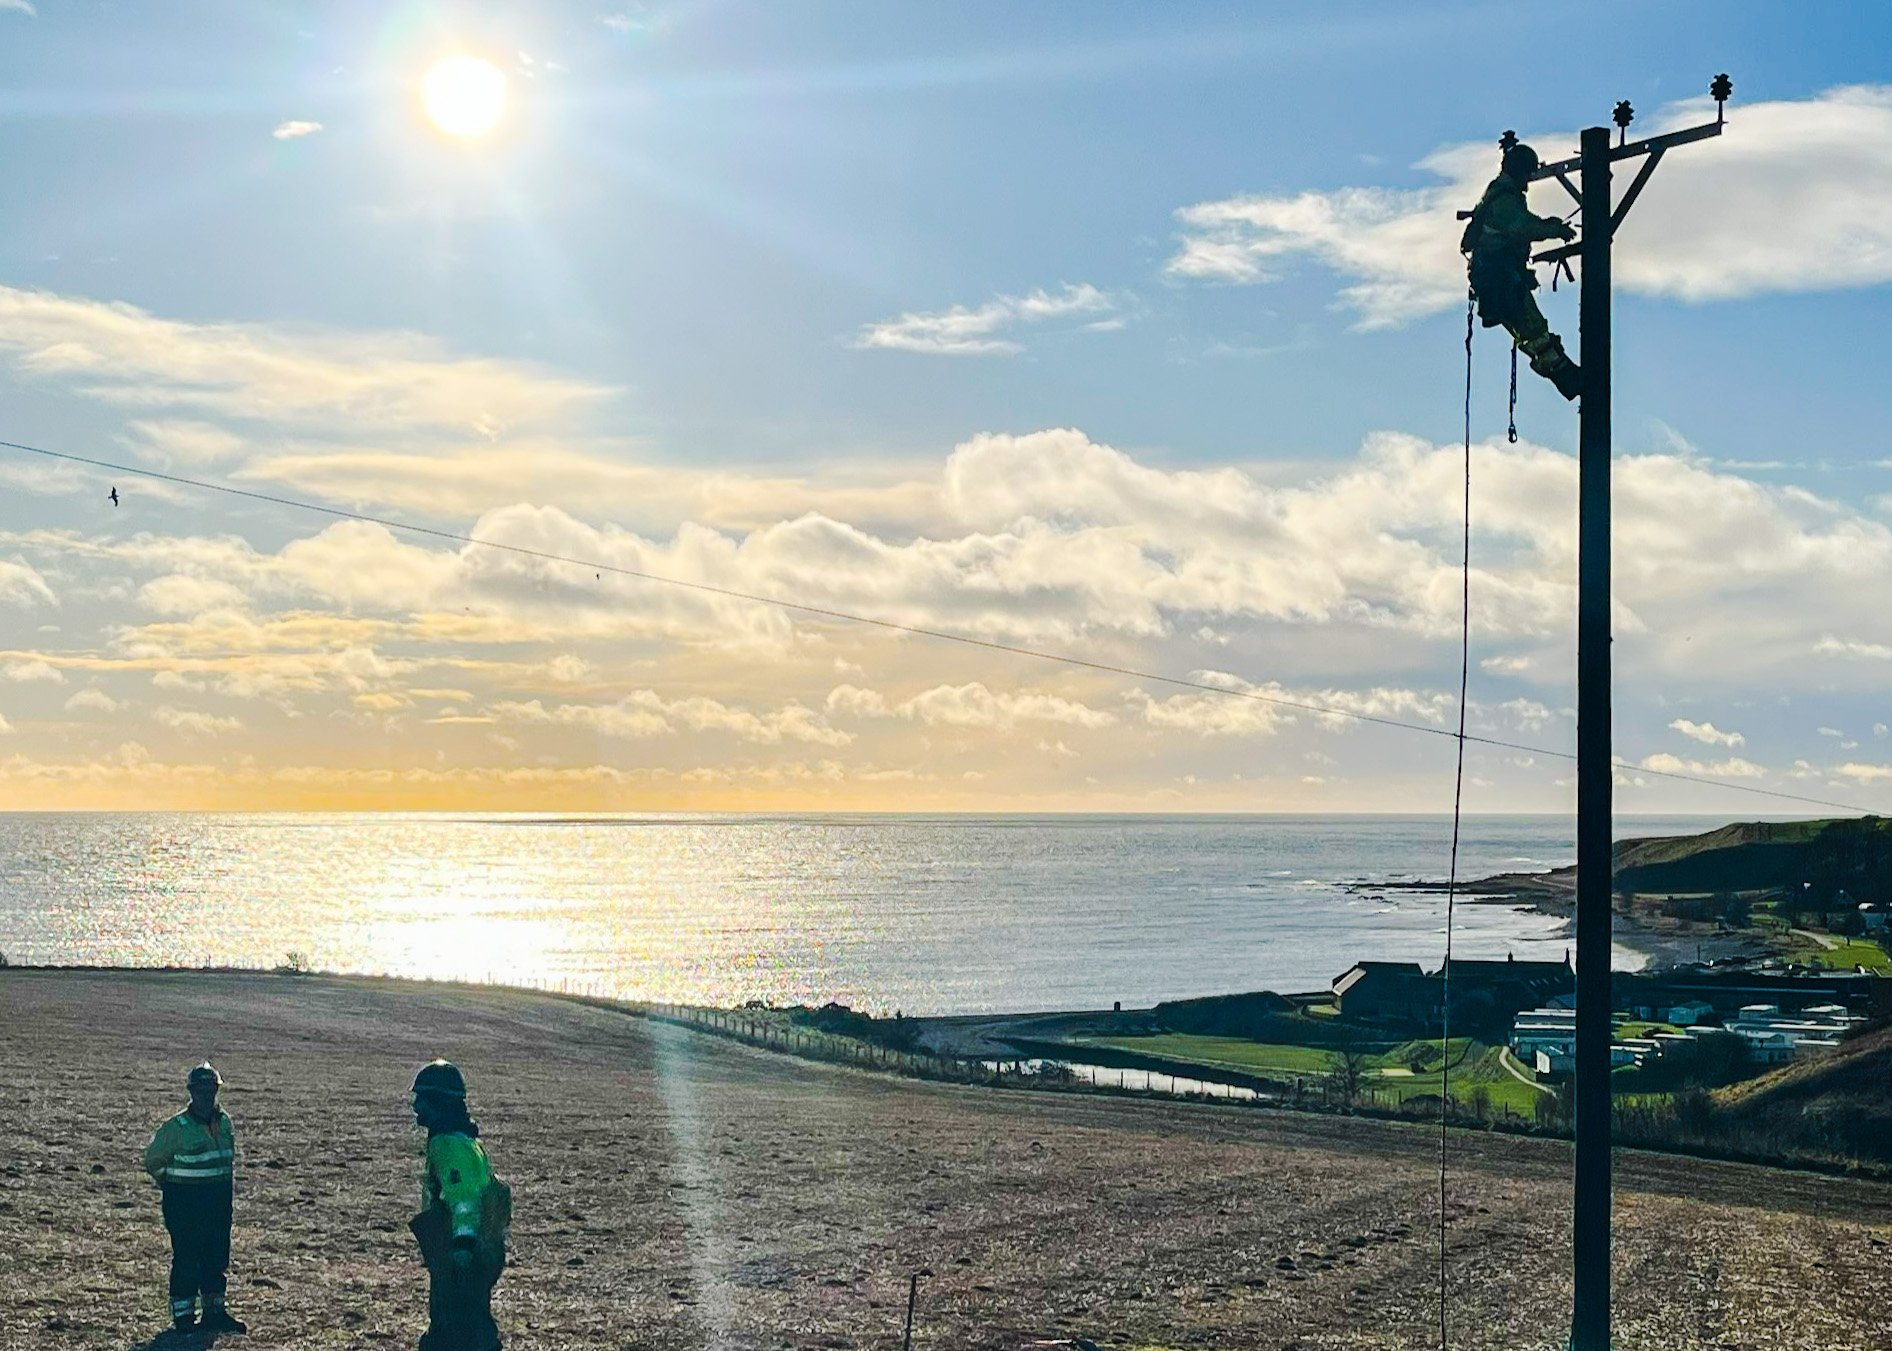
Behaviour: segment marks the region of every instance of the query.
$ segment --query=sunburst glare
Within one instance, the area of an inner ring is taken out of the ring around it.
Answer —
[[[477,138],[491,131],[505,111],[507,76],[488,60],[465,54],[443,57],[429,68],[422,80],[422,100],[429,119],[443,132],[462,138]]]

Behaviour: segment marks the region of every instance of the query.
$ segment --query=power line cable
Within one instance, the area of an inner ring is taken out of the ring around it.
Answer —
[[[1472,489],[1472,410],[1475,295],[1468,294],[1465,340],[1466,372],[1464,390],[1463,515],[1461,574],[1461,662],[1450,859],[1446,897],[1444,960],[1441,971],[1441,1081],[1439,1127],[1438,1243],[1438,1304],[1440,1351],[1449,1348],[1447,1262],[1448,1221],[1447,1217],[1450,1083],[1451,988],[1457,871],[1462,814],[1469,662],[1471,493]],[[1515,415],[1515,346],[1513,352],[1513,419]]]
[[[609,574],[982,649],[1322,715],[1453,739],[1455,731],[1311,701],[1286,698],[938,629],[930,628],[553,552],[323,504],[0,439],[0,448],[330,517],[381,526],[389,530],[483,548]],[[1614,767],[1662,778],[1865,814],[1875,810],[1855,804],[1644,766],[1618,757],[1612,759]],[[1575,761],[1575,753],[1497,738],[1466,734],[1468,743]]]

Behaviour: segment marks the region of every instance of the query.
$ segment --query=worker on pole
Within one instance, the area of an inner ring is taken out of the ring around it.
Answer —
[[[416,1123],[427,1132],[420,1213],[409,1222],[430,1277],[428,1330],[420,1340],[420,1351],[496,1351],[502,1343],[491,1310],[491,1293],[505,1265],[506,1235],[510,1220],[510,1190],[494,1176],[477,1125],[468,1113],[464,1076],[453,1063],[440,1058],[421,1068],[412,1085]]]
[[[199,1331],[241,1335],[248,1329],[230,1314],[225,1303],[233,1215],[234,1135],[230,1117],[217,1105],[222,1079],[212,1064],[204,1061],[187,1074],[188,1107],[159,1126],[143,1154],[143,1167],[161,1189],[161,1212],[172,1246],[169,1286],[171,1325],[178,1335]],[[204,1311],[199,1322],[196,1310],[200,1294]]]
[[[1472,214],[1461,240],[1461,251],[1468,255],[1470,284],[1477,301],[1479,319],[1485,327],[1502,325],[1529,359],[1532,370],[1550,380],[1566,399],[1575,399],[1582,390],[1581,369],[1567,356],[1560,338],[1551,329],[1530,293],[1539,286],[1530,264],[1531,244],[1542,239],[1571,240],[1576,232],[1562,219],[1533,215],[1526,206],[1526,191],[1540,160],[1531,146],[1516,142],[1504,150],[1500,175],[1492,180]]]

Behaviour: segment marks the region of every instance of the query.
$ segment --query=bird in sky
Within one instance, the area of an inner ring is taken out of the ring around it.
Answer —
[[[109,499],[114,507],[119,506],[119,497],[115,485],[111,489],[109,495]]]

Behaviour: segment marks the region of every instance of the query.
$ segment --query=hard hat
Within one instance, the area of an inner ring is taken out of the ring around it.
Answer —
[[[187,1076],[187,1086],[196,1087],[201,1085],[220,1086],[223,1082],[219,1073],[211,1063],[206,1060],[190,1070]]]
[[[1518,143],[1505,150],[1502,161],[1502,172],[1513,178],[1526,179],[1538,169],[1540,162],[1538,155],[1532,147],[1523,143]]]
[[[436,1059],[420,1069],[414,1079],[411,1091],[415,1094],[431,1093],[464,1099],[466,1093],[465,1079],[456,1065],[444,1059]]]

